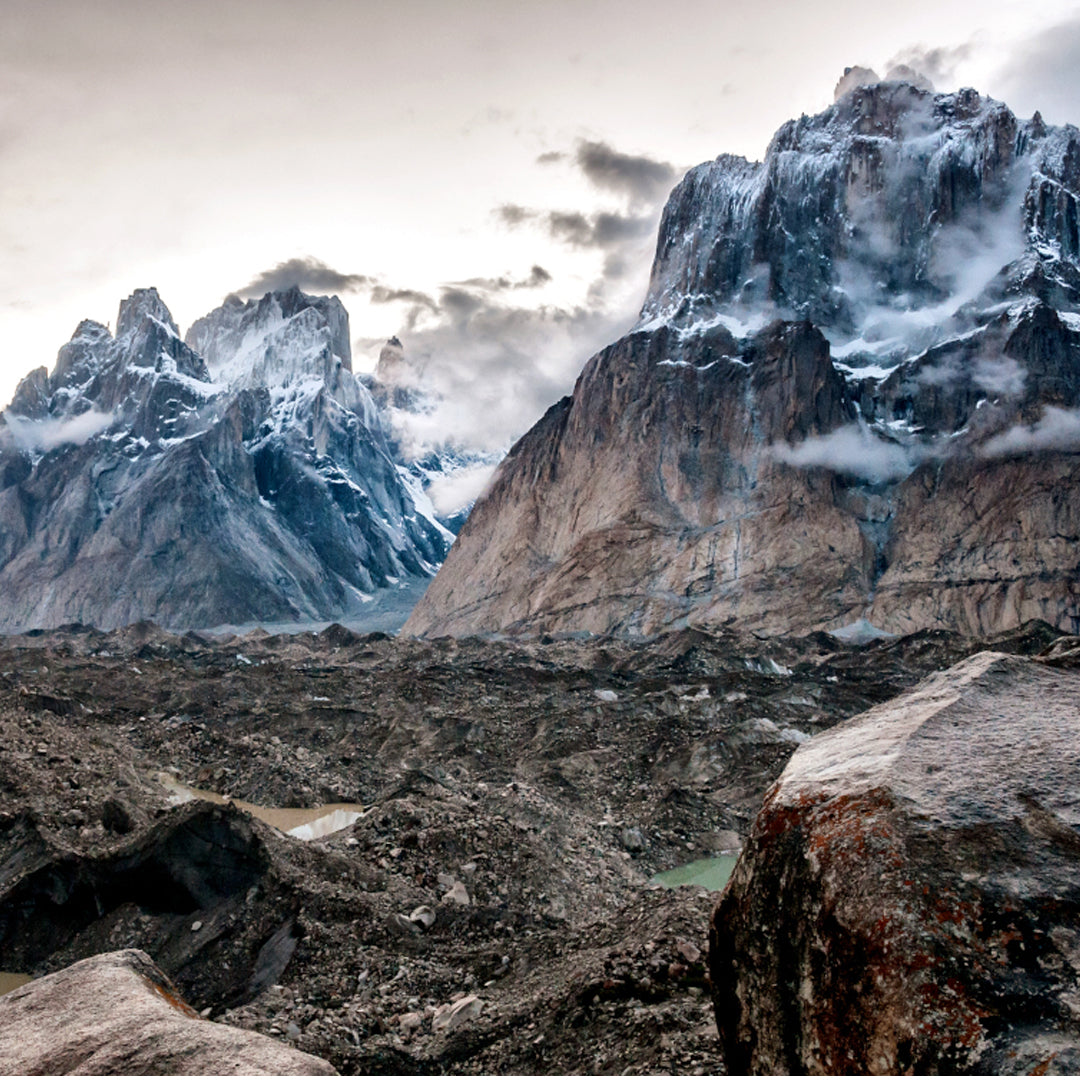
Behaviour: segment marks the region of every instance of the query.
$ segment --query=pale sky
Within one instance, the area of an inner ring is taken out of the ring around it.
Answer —
[[[1021,117],[1039,108],[1049,122],[1080,121],[1080,3],[1061,0],[906,0],[902,3],[693,0],[508,0],[459,3],[418,0],[0,0],[0,402],[2,408],[22,374],[53,360],[82,317],[114,323],[118,301],[139,286],[156,285],[182,328],[283,262],[304,269],[306,291],[339,292],[351,314],[357,370],[372,367],[380,340],[396,332],[464,394],[464,410],[479,401],[494,444],[516,435],[570,384],[591,352],[630,324],[643,296],[662,196],[687,167],[727,151],[760,158],[773,131],[787,118],[826,107],[845,65],[864,64],[884,73],[893,57],[916,57],[942,90],[967,84],[1008,102]]]

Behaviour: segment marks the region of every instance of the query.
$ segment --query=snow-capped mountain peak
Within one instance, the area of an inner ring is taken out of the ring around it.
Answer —
[[[311,297],[294,288],[245,303],[233,297],[194,325],[183,341],[169,310],[154,289],[141,289],[121,303],[115,336],[100,324],[85,320],[61,351],[52,374],[42,368],[24,378],[0,423],[0,587],[5,597],[0,630],[77,621],[109,626],[145,617],[180,626],[336,617],[370,602],[379,591],[419,587],[434,573],[452,539],[411,476],[403,476],[387,441],[382,418],[367,388],[352,373],[347,312],[335,297]]]

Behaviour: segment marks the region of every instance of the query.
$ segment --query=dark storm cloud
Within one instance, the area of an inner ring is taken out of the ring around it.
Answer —
[[[583,213],[575,211],[550,211],[547,216],[547,227],[550,234],[556,240],[578,247],[592,246],[593,227],[589,220]]]
[[[633,204],[642,205],[652,204],[666,196],[676,179],[678,171],[669,163],[645,156],[621,153],[605,142],[581,140],[577,145],[575,161],[588,180],[597,187],[626,196]]]
[[[513,213],[505,214],[506,207],[501,207],[496,211],[511,228],[530,222],[540,220],[551,239],[575,248],[609,250],[629,242],[636,241],[649,234],[655,226],[656,214],[636,216],[605,211],[589,214],[574,210],[554,210],[542,212],[513,207]],[[551,279],[541,267],[534,267],[527,286],[534,286]],[[511,285],[505,279],[498,279],[506,288]],[[479,280],[462,284],[478,284]]]
[[[430,295],[421,291],[407,288],[393,288],[382,285],[377,285],[372,288],[370,298],[372,303],[381,304],[400,302],[410,303],[422,307],[426,307],[433,311],[438,311],[438,305]]]
[[[490,292],[501,292],[512,290],[538,288],[552,281],[552,275],[543,267],[539,265],[533,265],[528,276],[522,279],[515,280],[506,276],[500,276],[496,278],[471,278],[454,284],[466,287],[478,288]]]
[[[574,247],[607,250],[617,247],[629,241],[637,240],[648,234],[654,226],[654,216],[627,216],[609,212],[602,212],[587,216],[578,211],[550,211],[546,219],[547,229],[552,238]]]
[[[937,87],[944,87],[952,84],[957,66],[969,57],[972,51],[971,42],[952,47],[927,47],[923,45],[912,46],[902,50],[889,60],[887,67],[890,71],[898,67],[907,67],[924,76]]]
[[[552,275],[543,267],[535,263],[531,268],[529,276],[522,281],[515,284],[514,288],[532,288],[539,287],[546,284],[552,280]]]
[[[312,257],[288,259],[259,274],[237,294],[244,298],[260,297],[271,291],[280,291],[295,286],[307,291],[338,293],[343,292],[355,292],[371,284],[371,279],[366,275],[340,272]]]
[[[563,160],[566,156],[563,152],[555,151],[550,151],[539,155],[536,160],[538,164],[544,165],[556,163]]]
[[[515,204],[504,204],[493,210],[493,215],[508,227],[516,227],[538,216],[538,212]]]
[[[440,305],[441,311],[455,321],[463,319],[467,319],[485,306],[485,302],[479,295],[466,289],[455,287],[449,287],[442,290],[440,296]]]
[[[996,94],[1001,94],[1020,115],[1028,115],[1037,110],[1049,121],[1056,124],[1080,123],[1080,15],[1074,17],[1016,45],[1012,52],[1012,58],[999,74],[994,84]]]

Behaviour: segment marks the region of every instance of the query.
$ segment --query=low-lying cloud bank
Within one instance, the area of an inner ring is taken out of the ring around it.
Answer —
[[[27,419],[5,411],[3,417],[14,441],[22,449],[34,452],[45,452],[63,444],[81,445],[110,426],[114,419],[112,414],[91,410],[74,417],[64,418]]]
[[[986,441],[979,449],[980,456],[987,458],[1013,457],[1041,451],[1070,451],[1080,449],[1080,409],[1066,409],[1050,405],[1045,406],[1039,420],[1029,425],[1016,425]]]
[[[443,477],[435,477],[428,486],[427,492],[437,512],[446,515],[452,514],[473,503],[484,493],[491,481],[497,466],[493,464],[478,464],[466,467]]]
[[[917,450],[878,438],[863,425],[850,424],[821,436],[812,436],[795,445],[776,443],[770,448],[771,456],[784,463],[799,468],[822,467],[842,475],[852,476],[871,483],[878,483],[904,478],[912,472],[919,460]]]
[[[1015,457],[1042,452],[1080,452],[1080,410],[1047,405],[1038,420],[1029,424],[1016,424],[976,445],[944,440],[937,445],[915,442],[902,444],[881,438],[860,423],[847,425],[821,436],[812,436],[795,445],[776,443],[768,451],[774,459],[797,468],[822,468],[871,483],[883,483],[904,479],[922,462],[966,455],[988,460]]]

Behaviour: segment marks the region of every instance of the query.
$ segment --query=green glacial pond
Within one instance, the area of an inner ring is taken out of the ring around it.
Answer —
[[[708,890],[717,891],[723,889],[730,877],[737,860],[737,855],[723,855],[698,860],[658,874],[651,879],[653,883],[669,888],[685,885],[697,886]]]

